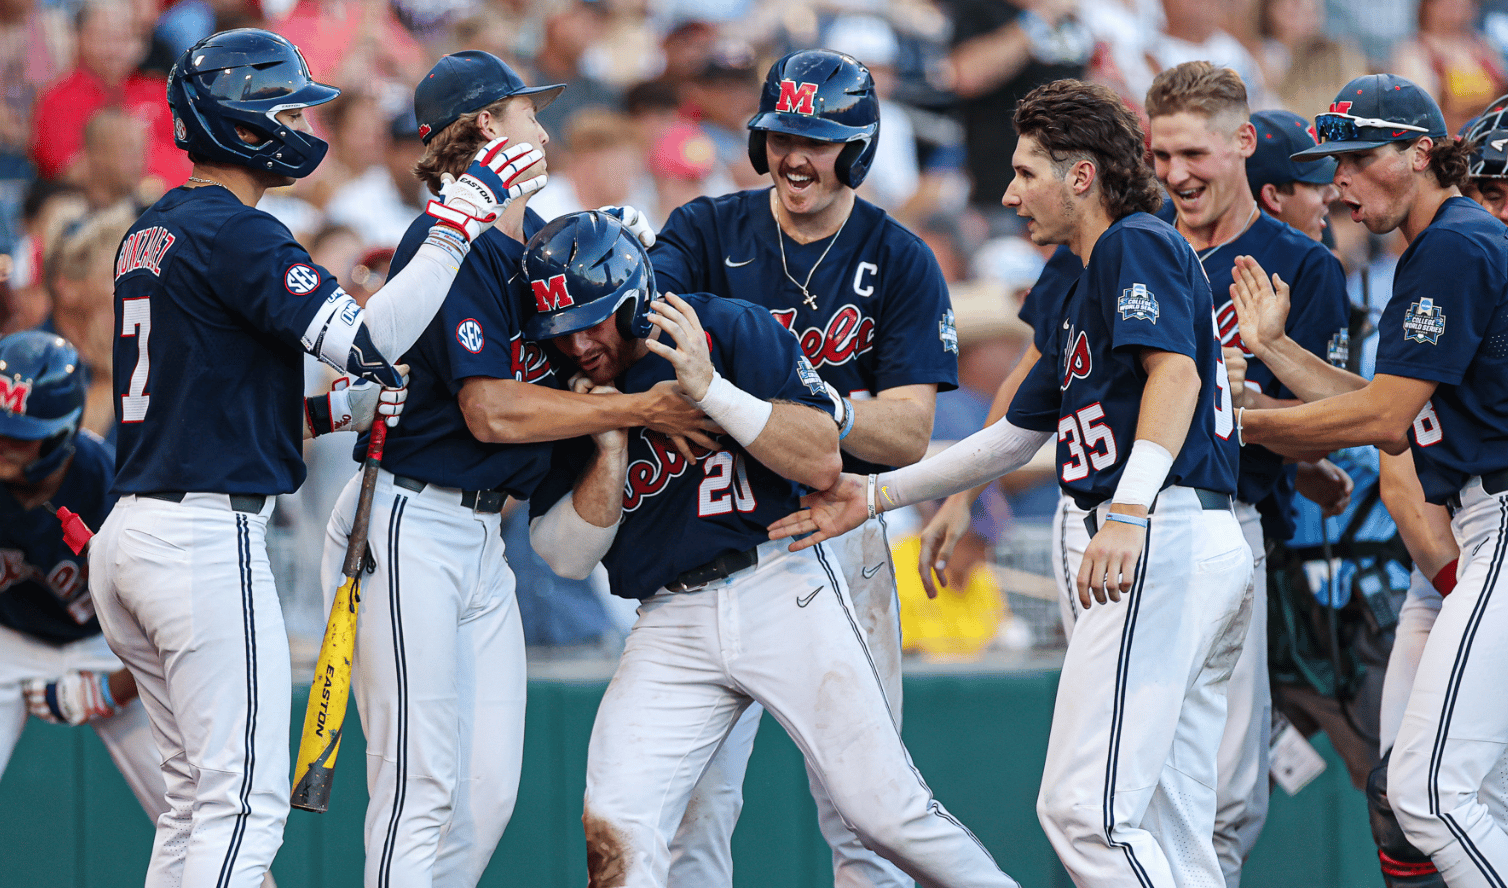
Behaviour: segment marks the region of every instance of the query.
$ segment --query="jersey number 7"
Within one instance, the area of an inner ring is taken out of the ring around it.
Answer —
[[[148,348],[151,325],[149,297],[122,299],[122,338],[135,338],[137,342],[137,362],[130,378],[129,391],[121,397],[121,421],[126,423],[139,422],[145,419],[151,396],[146,393],[150,364]]]

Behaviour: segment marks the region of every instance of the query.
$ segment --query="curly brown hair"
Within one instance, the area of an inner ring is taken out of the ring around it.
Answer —
[[[1145,139],[1138,118],[1113,91],[1101,85],[1074,80],[1060,80],[1038,87],[1019,101],[1013,120],[1019,136],[1030,137],[1046,152],[1059,176],[1065,175],[1072,164],[1084,159],[1094,164],[1103,207],[1113,220],[1137,212],[1155,212],[1162,204],[1161,189],[1146,159]]]
[[[1475,141],[1470,142],[1447,137],[1435,141],[1429,155],[1429,169],[1441,187],[1445,188],[1465,186],[1469,180],[1470,155],[1477,146]]]
[[[479,128],[477,121],[484,111],[500,118],[509,102],[519,97],[509,96],[479,110],[462,115],[435,135],[428,144],[423,155],[413,168],[413,173],[437,196],[440,192],[442,174],[447,173],[458,178],[465,172],[478,150],[489,141]]]

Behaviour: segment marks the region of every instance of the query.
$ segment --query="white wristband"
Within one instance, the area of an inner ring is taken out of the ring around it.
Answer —
[[[1120,504],[1150,507],[1154,499],[1161,490],[1173,463],[1173,457],[1164,447],[1148,439],[1137,439],[1122,471],[1113,501]]]
[[[773,411],[773,405],[740,389],[715,371],[705,396],[695,404],[742,446],[748,447],[756,440],[767,424]]]

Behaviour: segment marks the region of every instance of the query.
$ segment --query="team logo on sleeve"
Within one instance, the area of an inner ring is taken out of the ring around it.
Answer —
[[[1118,302],[1118,308],[1123,320],[1137,319],[1149,321],[1155,325],[1158,319],[1160,311],[1156,298],[1142,283],[1135,283],[1129,288],[1123,290]]]
[[[32,390],[32,381],[0,377],[0,409],[8,413],[25,415],[26,402]]]
[[[468,318],[458,324],[456,330],[456,339],[459,344],[470,353],[477,354],[482,350],[485,344],[485,339],[482,327],[476,319]]]
[[[1086,335],[1083,331],[1079,331],[1076,336],[1071,328],[1067,338],[1072,344],[1064,353],[1064,371],[1060,389],[1066,390],[1074,378],[1088,378],[1092,370],[1092,355]]]
[[[285,289],[296,295],[306,295],[314,291],[320,283],[320,275],[314,268],[306,264],[298,263],[289,267],[284,276]]]
[[[1350,346],[1349,329],[1340,327],[1330,339],[1327,345],[1326,355],[1328,362],[1337,367],[1345,367],[1350,357]]]
[[[1423,297],[1419,301],[1412,303],[1403,321],[1404,338],[1420,344],[1437,344],[1439,338],[1444,332],[1446,319],[1442,309],[1435,305],[1431,297]]]
[[[825,384],[812,365],[804,355],[798,355],[797,364],[797,370],[800,381],[815,395],[825,394]]]
[[[956,329],[954,312],[948,308],[941,316],[939,324],[939,336],[945,352],[958,353],[959,349],[958,337]]]
[[[804,82],[798,83],[791,80],[782,80],[780,84],[780,91],[776,106],[776,112],[797,113],[811,115],[815,113],[814,101],[819,84],[812,82]]]

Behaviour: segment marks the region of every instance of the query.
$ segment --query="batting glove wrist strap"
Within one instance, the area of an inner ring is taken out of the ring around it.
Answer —
[[[772,404],[740,389],[715,371],[713,378],[704,397],[695,404],[742,446],[749,447],[766,426],[773,412]]]
[[[458,268],[470,251],[470,241],[464,229],[442,218],[430,209],[437,209],[442,213],[447,211],[445,205],[436,201],[430,201],[426,213],[437,219],[437,223],[431,227],[425,243],[433,245],[446,252]],[[453,211],[460,215],[459,211]]]
[[[305,419],[311,437],[317,437],[330,432],[334,430],[331,418],[331,409],[328,395],[305,397]]]
[[[30,713],[50,722],[78,725],[93,719],[110,717],[119,711],[108,686],[108,674],[88,671],[68,672],[56,681],[49,682],[44,679],[32,679],[24,682],[23,687]]]
[[[446,227],[463,238],[467,246],[496,220],[496,214],[489,217],[475,216],[460,207],[462,202],[444,203],[431,199],[426,206],[426,214],[436,219],[438,223],[431,230]]]
[[[1448,596],[1455,587],[1457,582],[1458,558],[1446,565],[1436,574],[1432,580],[1433,585],[1442,597]]]
[[[1164,447],[1148,439],[1137,439],[1123,469],[1121,478],[1117,486],[1113,501],[1118,504],[1150,507],[1154,499],[1161,490],[1173,463],[1173,457]]]

